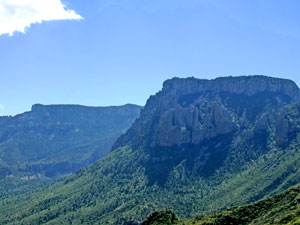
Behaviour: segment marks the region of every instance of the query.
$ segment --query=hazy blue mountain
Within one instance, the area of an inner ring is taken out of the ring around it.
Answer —
[[[129,127],[140,114],[141,106],[130,105],[107,107],[89,107],[77,105],[43,105],[37,104],[32,106],[31,111],[12,117],[0,117],[0,193],[7,192],[16,188],[20,191],[19,184],[26,189],[26,184],[33,185],[38,185],[58,177],[73,173],[107,154],[116,138],[126,131]]]
[[[250,203],[284,190],[300,182],[300,90],[293,81],[262,76],[220,77],[214,80],[186,79],[174,78],[164,82],[162,90],[149,98],[139,117],[125,134],[121,135],[114,144],[110,153],[92,165],[65,179],[31,194],[8,199],[1,202],[0,223],[12,224],[128,224],[143,220],[150,213],[159,209],[173,209],[179,217],[192,217],[200,213],[211,213],[237,205]]]

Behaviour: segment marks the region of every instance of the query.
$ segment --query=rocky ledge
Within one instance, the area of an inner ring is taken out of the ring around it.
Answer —
[[[263,92],[275,92],[283,93],[288,96],[295,100],[300,100],[300,92],[298,86],[294,82],[290,80],[270,77],[259,75],[253,76],[226,77],[217,78],[212,80],[198,79],[193,77],[189,78],[173,78],[165,81],[163,85],[163,92],[176,92],[181,94],[189,94],[207,92],[226,92],[236,94],[244,94],[250,96]]]

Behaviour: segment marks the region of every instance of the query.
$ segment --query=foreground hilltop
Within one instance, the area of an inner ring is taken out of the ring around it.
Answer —
[[[292,81],[262,76],[245,76],[220,78],[213,80],[202,80],[194,78],[181,79],[175,78],[165,82],[161,91],[149,98],[139,117],[125,134],[118,138],[109,154],[90,166],[74,175],[32,194],[16,198],[12,198],[2,202],[3,208],[0,212],[0,223],[7,224],[121,224],[132,223],[143,220],[148,214],[158,209],[171,208],[181,217],[192,217],[199,213],[211,213],[236,205],[246,204],[263,198],[284,190],[300,182],[300,101],[300,92],[296,84]]]
[[[212,215],[199,215],[192,219],[180,219],[172,210],[164,210],[155,212],[148,216],[142,225],[213,225],[258,225],[271,224],[275,225],[283,224],[296,225],[300,223],[300,183],[284,192],[263,200],[247,205],[238,207],[234,207],[225,211]]]
[[[116,138],[126,131],[129,127],[139,115],[141,108],[140,106],[130,105],[107,107],[91,107],[76,105],[45,105],[37,104],[32,106],[31,111],[23,113],[13,117],[0,117],[0,196],[8,193],[12,191],[21,191],[25,188],[31,189],[37,185],[52,181],[58,177],[73,173],[107,154]]]

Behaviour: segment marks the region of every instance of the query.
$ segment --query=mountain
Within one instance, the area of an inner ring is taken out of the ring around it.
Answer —
[[[143,220],[150,213],[159,209],[171,208],[177,215],[183,218],[195,216],[199,213],[212,213],[237,205],[248,204],[284,190],[300,182],[300,91],[296,84],[289,80],[260,76],[242,76],[240,77],[228,77],[206,80],[191,78],[182,79],[174,78],[164,82],[162,90],[149,98],[139,117],[125,134],[121,135],[114,144],[110,153],[98,161],[73,175],[33,193],[8,199],[1,201],[0,224],[128,224]]]
[[[75,105],[45,105],[37,104],[32,106],[31,111],[12,117],[0,117],[0,194],[6,194],[11,191],[20,191],[47,183],[59,177],[73,173],[102,157],[109,152],[113,143],[121,134],[125,132],[139,115],[141,107],[134,105],[128,105],[112,107],[90,107]]]
[[[155,212],[148,216],[141,224],[144,225],[211,225],[249,225],[254,224],[259,225],[270,224],[284,224],[295,225],[300,223],[300,183],[284,192],[271,197],[248,205],[230,208],[225,211],[212,215],[199,215],[192,219],[180,219],[172,210],[164,210]]]

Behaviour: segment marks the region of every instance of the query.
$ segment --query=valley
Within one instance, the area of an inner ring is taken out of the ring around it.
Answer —
[[[149,98],[139,117],[126,132],[115,141],[109,154],[92,164],[72,175],[30,194],[15,196],[1,201],[0,224],[135,224],[141,222],[152,212],[163,209],[171,209],[181,218],[191,218],[201,215],[211,214],[264,199],[286,190],[300,182],[300,90],[293,81],[263,76],[219,77],[214,80],[204,80],[193,78],[175,78],[165,81],[161,91]],[[236,211],[227,211],[234,217]],[[211,219],[216,225],[218,220]]]

